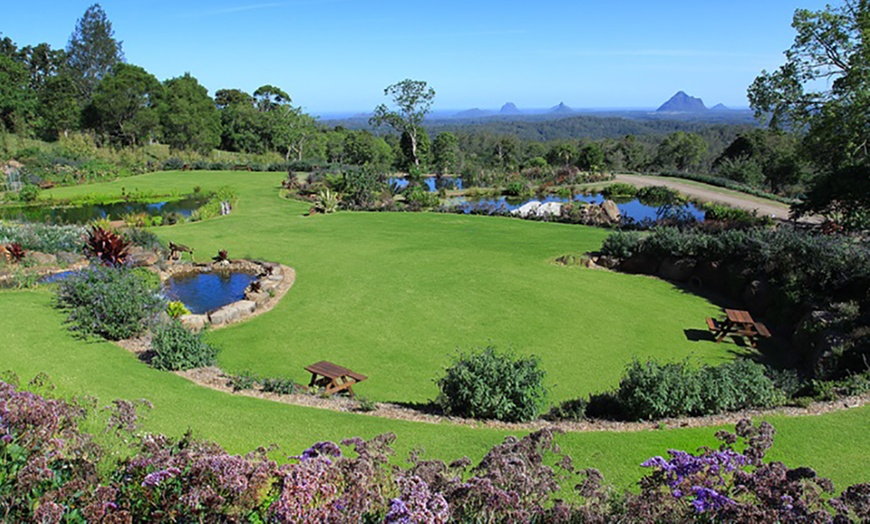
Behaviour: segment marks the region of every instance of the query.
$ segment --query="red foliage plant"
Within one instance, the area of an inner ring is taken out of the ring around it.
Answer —
[[[92,257],[100,260],[103,264],[107,265],[118,266],[124,263],[128,254],[130,243],[122,238],[120,235],[112,231],[104,229],[98,226],[93,226],[92,230],[86,242],[85,251]]]
[[[11,260],[16,263],[20,263],[24,259],[26,252],[19,243],[15,242],[6,245],[6,250]]]

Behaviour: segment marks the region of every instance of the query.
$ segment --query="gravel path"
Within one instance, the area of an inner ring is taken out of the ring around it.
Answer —
[[[621,174],[616,176],[615,181],[631,184],[638,187],[651,186],[666,186],[689,196],[704,201],[718,202],[734,207],[755,211],[760,215],[769,216],[779,219],[787,219],[789,215],[789,206],[775,201],[767,200],[722,188],[709,188],[683,182],[672,178]],[[820,221],[815,217],[809,217],[799,220],[803,222],[816,223]]]

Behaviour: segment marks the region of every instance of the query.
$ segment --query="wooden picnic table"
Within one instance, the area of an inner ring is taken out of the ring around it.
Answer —
[[[748,339],[753,347],[757,347],[757,341],[759,337],[770,337],[771,335],[769,331],[765,325],[754,320],[749,312],[744,310],[730,309],[725,309],[726,318],[723,322],[711,318],[707,318],[707,323],[710,330],[714,335],[717,343],[722,341],[729,333],[744,336]]]
[[[320,387],[325,388],[325,392],[331,395],[346,390],[352,398],[354,394],[351,386],[368,378],[366,376],[355,372],[327,361],[321,361],[303,368],[313,374],[308,388],[315,387]]]

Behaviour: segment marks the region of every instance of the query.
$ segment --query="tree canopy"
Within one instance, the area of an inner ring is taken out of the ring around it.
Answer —
[[[419,139],[422,129],[422,124],[426,114],[430,111],[435,92],[425,81],[407,79],[389,86],[384,90],[384,94],[391,97],[396,109],[391,109],[384,104],[377,106],[369,122],[376,127],[384,125],[388,125],[407,138],[409,146],[406,153],[409,166],[418,169],[420,165],[420,156],[418,152]]]
[[[115,40],[112,25],[100,4],[93,4],[87,9],[82,18],[78,20],[76,27],[69,40],[66,51],[67,67],[83,101],[89,100],[92,94],[104,76],[108,75],[116,64],[124,60],[122,48],[122,42]]]
[[[771,128],[786,128],[803,133],[802,151],[818,172],[804,203],[794,210],[799,214],[813,212],[823,213],[854,229],[866,225],[870,208],[870,166],[868,154],[868,134],[870,107],[870,0],[844,0],[841,6],[828,6],[819,12],[800,9],[795,12],[792,25],[796,32],[794,43],[785,54],[786,62],[772,73],[763,71],[748,89],[749,100],[758,117],[768,118]]]

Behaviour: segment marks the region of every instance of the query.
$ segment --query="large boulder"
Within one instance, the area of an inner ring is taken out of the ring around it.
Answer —
[[[138,246],[134,246],[129,252],[127,257],[130,264],[134,267],[139,267],[152,266],[158,263],[160,259],[159,255],[155,252],[150,250],[146,250]]]
[[[510,212],[511,214],[522,218],[527,218],[536,214],[538,209],[542,205],[540,201],[531,201]]]
[[[662,262],[659,268],[658,273],[660,277],[671,281],[683,283],[688,282],[696,265],[695,259],[685,258],[667,257]]]
[[[69,266],[85,262],[87,259],[82,255],[77,253],[61,251],[56,254],[58,262],[65,265]]]
[[[58,261],[57,257],[53,254],[50,254],[33,251],[29,251],[26,255],[29,260],[33,263],[39,266],[52,266],[57,265]]]
[[[562,204],[558,202],[549,202],[541,205],[536,209],[536,215],[541,218],[554,217],[560,217],[562,213]]]
[[[615,202],[611,200],[606,200],[600,204],[601,208],[608,220],[612,223],[616,223],[620,222],[621,218],[621,213],[617,206]]]

